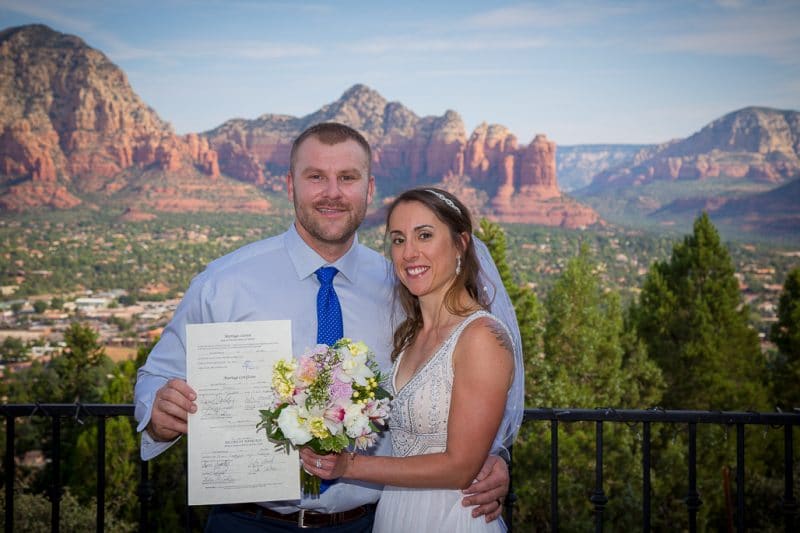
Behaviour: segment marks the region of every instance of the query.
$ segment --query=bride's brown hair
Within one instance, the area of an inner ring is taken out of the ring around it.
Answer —
[[[431,210],[437,218],[446,224],[450,230],[452,241],[461,255],[461,269],[445,295],[444,304],[448,311],[465,317],[472,309],[460,304],[458,295],[461,289],[465,288],[470,297],[484,309],[488,309],[489,303],[485,294],[479,287],[478,276],[480,268],[473,243],[471,218],[468,210],[464,204],[449,192],[435,188],[429,187],[411,189],[400,194],[389,206],[386,217],[386,231],[385,242],[389,244],[389,220],[395,208],[402,203],[411,202],[419,202]],[[395,329],[391,357],[392,361],[411,344],[422,327],[422,317],[418,298],[412,294],[398,279],[394,288],[394,299],[399,302],[406,316],[405,320]],[[464,232],[470,236],[465,248],[461,236]]]

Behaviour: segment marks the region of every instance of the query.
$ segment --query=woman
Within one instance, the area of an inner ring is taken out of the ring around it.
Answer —
[[[387,227],[392,261],[398,281],[397,294],[407,318],[395,331],[392,357],[394,364],[390,387],[394,397],[390,425],[394,457],[385,457],[350,454],[320,456],[307,449],[300,452],[306,470],[325,479],[341,477],[386,484],[377,509],[374,532],[408,531],[432,531],[485,532],[506,530],[501,520],[489,523],[471,517],[470,510],[461,506],[461,490],[472,483],[491,448],[503,418],[508,393],[514,377],[515,348],[506,325],[487,311],[490,302],[479,277],[480,268],[472,238],[472,226],[466,207],[449,193],[438,189],[414,189],[401,194],[388,208]]]

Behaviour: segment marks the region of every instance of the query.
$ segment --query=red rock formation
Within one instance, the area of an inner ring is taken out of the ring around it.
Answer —
[[[692,136],[642,150],[630,164],[615,167],[598,174],[594,179],[593,188],[598,189],[608,186],[620,186],[639,185],[658,180],[701,180],[709,178],[745,179],[763,183],[782,183],[800,176],[800,112],[751,107],[730,113],[711,123]]]
[[[40,128],[36,130],[32,129],[31,122],[23,118],[17,120],[4,128],[0,137],[0,170],[3,174],[13,176],[25,175],[38,182],[55,182],[57,177],[56,166],[51,153],[51,146],[58,143],[58,136],[52,129]]]
[[[521,216],[520,197],[526,206],[534,201],[559,197],[555,174],[555,146],[541,136],[520,150],[516,138],[503,126],[482,124],[468,138],[461,117],[452,110],[439,117],[419,117],[397,102],[389,102],[370,88],[358,84],[344,93],[340,99],[305,117],[297,118],[281,115],[265,115],[253,121],[233,120],[208,133],[179,136],[134,94],[124,74],[101,53],[89,47],[78,38],[55,32],[44,26],[28,26],[0,31],[0,171],[0,186],[13,180],[39,184],[39,188],[18,186],[6,187],[2,205],[16,209],[34,205],[56,207],[75,205],[84,193],[114,196],[143,211],[168,210],[270,209],[269,203],[258,198],[253,189],[229,181],[223,174],[245,183],[275,188],[281,186],[280,175],[288,170],[291,141],[309,125],[323,121],[343,121],[364,133],[373,148],[373,173],[379,177],[379,189],[394,190],[449,179],[463,182],[462,194],[468,194],[477,211],[491,211],[491,205],[500,206],[508,216]],[[23,192],[30,197],[22,199],[13,197]],[[492,194],[498,197],[486,208]]]
[[[0,209],[12,212],[22,212],[39,206],[48,206],[58,209],[66,209],[75,207],[82,204],[81,200],[70,193],[63,185],[52,182],[39,182],[31,180],[9,187],[8,191],[0,197]]]
[[[536,194],[540,198],[545,199],[560,196],[557,183],[555,156],[556,147],[555,143],[547,140],[545,135],[539,133],[528,147],[522,152],[520,165],[519,190]]]
[[[510,174],[513,181],[513,159],[509,160],[508,156],[518,151],[517,138],[508,129],[500,125],[489,125],[482,123],[475,130],[470,137],[466,149],[466,159],[464,173],[468,175],[477,183],[487,182],[498,176],[501,183],[505,183]]]
[[[597,224],[602,224],[600,217],[594,210],[567,197],[550,198],[545,200],[526,194],[519,194],[506,199],[503,203],[493,201],[494,214],[491,218],[500,222],[535,224],[550,226],[558,226],[573,229],[582,229]]]
[[[6,199],[6,205],[40,205],[60,208],[79,200],[73,195],[68,202],[60,191],[68,181],[78,193],[119,190],[118,184],[111,185],[117,175],[134,166],[145,168],[152,165],[167,173],[186,168],[195,169],[214,179],[219,176],[217,157],[204,139],[180,139],[132,90],[125,75],[101,53],[89,47],[78,38],[58,33],[45,26],[33,25],[0,31],[0,169],[7,180],[29,179],[38,183],[52,183],[50,194],[40,192],[27,199]],[[18,194],[24,189],[8,188],[5,196]]]

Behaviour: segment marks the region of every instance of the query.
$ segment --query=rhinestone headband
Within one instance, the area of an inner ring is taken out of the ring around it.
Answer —
[[[444,195],[434,190],[430,189],[426,189],[426,191],[432,194],[441,200],[454,210],[460,215],[462,214],[460,209],[452,200],[448,198]]]

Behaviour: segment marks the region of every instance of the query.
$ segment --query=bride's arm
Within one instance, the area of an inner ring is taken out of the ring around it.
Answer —
[[[449,488],[465,488],[471,484],[486,459],[503,416],[507,392],[511,382],[514,363],[508,339],[503,330],[492,319],[482,318],[469,325],[461,335],[453,353],[454,380],[448,420],[448,438],[445,452],[406,457],[388,457],[344,454],[340,455],[318,456],[306,448],[301,455],[306,470],[325,479],[342,477],[377,483],[408,487]],[[322,465],[321,469],[316,467],[318,457]]]

